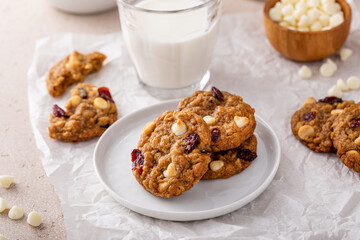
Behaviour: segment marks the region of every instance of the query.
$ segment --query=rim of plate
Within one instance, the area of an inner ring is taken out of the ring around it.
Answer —
[[[276,134],[269,124],[256,114],[255,115],[256,120],[260,122],[271,134],[275,141],[273,142],[275,155],[275,162],[270,173],[261,185],[248,195],[236,201],[226,205],[212,209],[199,211],[188,211],[184,212],[172,211],[160,211],[142,207],[132,203],[126,199],[120,196],[109,187],[99,172],[98,164],[100,160],[96,156],[103,141],[111,132],[113,128],[130,118],[146,110],[148,111],[155,108],[161,107],[165,105],[170,105],[178,103],[180,99],[174,99],[176,100],[165,101],[146,107],[137,110],[126,115],[119,119],[106,130],[99,139],[95,147],[93,155],[93,163],[96,174],[101,183],[109,194],[124,206],[135,212],[151,217],[164,220],[177,221],[192,221],[212,218],[224,215],[238,209],[247,204],[259,196],[271,183],[279,167],[281,155],[281,150],[280,143]],[[189,215],[196,216],[190,218]]]

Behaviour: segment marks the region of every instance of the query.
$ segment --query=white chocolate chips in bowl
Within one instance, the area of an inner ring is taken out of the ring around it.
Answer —
[[[282,26],[292,30],[305,31],[315,31],[328,30],[341,24],[344,20],[344,14],[342,10],[340,5],[334,0],[282,0],[274,4],[276,5],[269,10],[269,15],[272,20],[279,23]]]

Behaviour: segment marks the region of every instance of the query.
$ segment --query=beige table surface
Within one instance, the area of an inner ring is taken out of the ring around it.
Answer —
[[[72,15],[56,10],[45,0],[30,1],[26,0],[6,1],[1,1],[0,8],[0,86],[0,175],[14,175],[16,184],[9,189],[0,188],[0,197],[4,198],[10,206],[17,205],[23,208],[25,216],[22,220],[14,221],[9,219],[6,212],[0,214],[0,233],[11,239],[66,239],[66,232],[60,203],[53,187],[43,169],[30,124],[29,119],[27,92],[27,72],[32,61],[35,43],[39,39],[57,33],[63,33],[67,32],[101,34],[119,31],[120,27],[117,9],[94,15]],[[258,10],[262,8],[263,2],[254,0],[224,0],[224,13],[229,14],[244,11]],[[39,212],[43,219],[43,224],[38,228],[33,228],[26,223],[26,215],[33,210]]]

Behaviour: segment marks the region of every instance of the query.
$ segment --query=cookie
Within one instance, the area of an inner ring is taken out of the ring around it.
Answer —
[[[208,127],[204,120],[199,116],[189,111],[169,111],[165,112],[156,119],[145,126],[138,144],[138,149],[134,149],[131,154],[132,160],[132,172],[136,179],[145,190],[157,196],[167,198],[179,195],[190,189],[198,182],[208,169],[208,165],[210,161],[210,153],[211,135]]]
[[[89,140],[89,139],[100,136],[109,126],[117,120],[117,109],[108,88],[104,87],[96,88],[98,87],[85,83],[80,83],[71,90],[71,97],[67,102],[65,111],[57,105],[53,105],[53,113],[50,114],[50,124],[48,128],[50,137],[59,140],[67,142],[76,142]]]
[[[354,101],[343,101],[342,99],[335,97],[327,97],[318,101],[317,101],[312,97],[306,100],[302,108],[294,113],[291,119],[291,128],[295,137],[312,150],[318,152],[332,152],[336,151],[333,145],[331,137],[332,125],[337,116],[342,112],[344,108],[353,105]]]
[[[243,143],[237,148],[225,151],[216,152],[211,155],[211,161],[209,165],[209,169],[204,175],[201,179],[209,179],[228,178],[245,170],[257,156],[256,152],[257,148],[257,140],[255,135],[253,135]]]
[[[333,131],[331,135],[333,142],[334,146],[337,150],[337,155],[341,160],[348,168],[352,169],[356,172],[360,173],[360,103],[358,103],[344,109],[344,110],[335,120],[333,124]]]
[[[98,52],[94,52],[87,54],[82,54],[75,51],[64,59],[55,64],[50,70],[47,77],[46,82],[47,88],[50,94],[54,97],[58,97],[62,95],[68,87],[74,83],[78,82],[82,82],[87,75],[91,73],[99,71],[101,69],[103,62],[107,57],[103,54]]]
[[[204,118],[209,126],[212,136],[212,149],[216,152],[236,148],[252,135],[255,129],[256,125],[254,114],[255,110],[251,106],[244,102],[242,98],[224,91],[222,92],[213,86],[211,92],[203,91],[196,91],[193,95],[182,100],[178,105],[178,110],[190,110]]]

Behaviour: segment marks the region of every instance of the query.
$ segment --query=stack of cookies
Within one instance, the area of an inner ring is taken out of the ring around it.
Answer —
[[[292,131],[296,138],[312,150],[318,152],[337,152],[337,155],[346,166],[356,172],[360,173],[360,103],[355,104],[354,101],[343,101],[342,99],[335,97],[327,97],[318,101],[316,101],[313,97],[309,97],[305,102],[302,108],[295,112],[291,120],[291,125]]]
[[[142,132],[137,148],[132,151],[132,172],[137,180],[146,190],[154,195],[167,198],[180,195],[191,188],[202,179],[208,179],[227,178],[240,172],[247,168],[256,157],[257,140],[254,134],[256,123],[253,108],[243,101],[241,97],[217,89],[213,87],[210,92],[198,91],[191,96],[184,99],[179,103],[177,111],[166,111],[156,119],[145,126]]]

